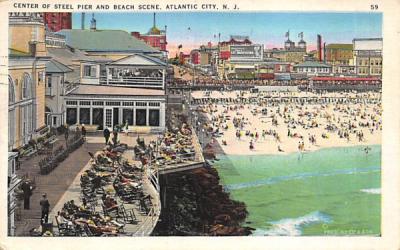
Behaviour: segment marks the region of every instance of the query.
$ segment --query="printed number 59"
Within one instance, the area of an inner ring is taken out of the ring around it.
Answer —
[[[370,5],[371,10],[378,10],[378,5],[376,4],[372,5]]]

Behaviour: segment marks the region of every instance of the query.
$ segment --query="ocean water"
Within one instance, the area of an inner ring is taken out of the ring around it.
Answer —
[[[327,236],[348,235],[380,235],[381,207],[381,145],[372,145],[369,154],[365,153],[362,146],[339,148],[330,148],[302,154],[298,153],[287,155],[227,156],[219,156],[220,160],[215,162],[215,166],[218,171],[225,189],[230,192],[234,199],[246,203],[249,215],[244,225],[256,228],[254,235],[292,236],[309,235]]]

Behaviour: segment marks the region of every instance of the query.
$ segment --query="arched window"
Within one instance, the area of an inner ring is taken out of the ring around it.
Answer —
[[[32,98],[32,82],[31,78],[29,74],[25,73],[23,77],[22,88],[22,99],[28,99]]]
[[[8,83],[9,83],[8,87],[9,89],[8,94],[9,92],[9,98],[8,100],[9,104],[15,103],[15,92],[14,83],[11,77],[9,75],[8,79]]]

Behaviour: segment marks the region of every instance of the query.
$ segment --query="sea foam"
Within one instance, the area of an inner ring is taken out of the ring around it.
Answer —
[[[258,229],[254,231],[253,235],[258,236],[264,235],[265,236],[298,236],[302,235],[302,229],[304,226],[319,223],[331,223],[331,218],[327,215],[319,211],[316,211],[300,217],[294,218],[287,218],[276,221],[270,222],[271,228],[266,230],[264,229]]]
[[[374,194],[381,194],[381,188],[370,188],[368,189],[361,189],[360,191],[365,193]]]

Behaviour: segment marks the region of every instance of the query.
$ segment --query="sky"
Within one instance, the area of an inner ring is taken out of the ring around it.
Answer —
[[[321,34],[323,42],[330,43],[352,43],[353,38],[382,37],[382,13],[356,12],[338,13],[320,12],[316,13],[298,12],[238,12],[232,13],[210,12],[157,12],[156,17],[156,26],[162,30],[167,25],[167,35],[168,49],[170,56],[174,56],[177,51],[178,45],[182,44],[182,51],[187,52],[209,42],[218,43],[218,33],[221,33],[221,41],[229,40],[230,35],[247,35],[253,43],[262,44],[267,48],[282,48],[285,40],[285,33],[289,31],[290,39],[295,42],[299,42],[298,33],[303,32],[309,50],[316,49],[317,34]],[[138,31],[145,34],[153,25],[153,13],[103,13],[95,13],[95,18],[97,22],[97,29],[115,29],[129,31]],[[77,29],[81,28],[81,14],[74,12],[73,17],[73,28]],[[92,13],[86,13],[85,28],[89,28]]]

